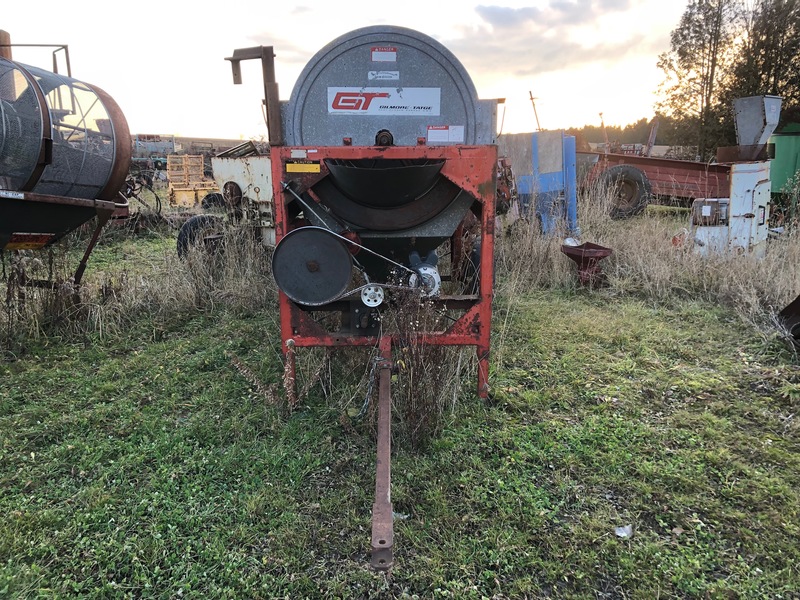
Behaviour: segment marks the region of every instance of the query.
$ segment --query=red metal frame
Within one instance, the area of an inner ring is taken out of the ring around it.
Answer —
[[[283,189],[283,183],[290,183],[296,193],[304,192],[329,174],[324,159],[445,159],[441,174],[476,199],[472,211],[479,225],[481,245],[478,294],[468,296],[442,296],[433,300],[443,308],[465,310],[445,331],[421,332],[418,340],[427,345],[460,346],[476,346],[478,361],[478,395],[483,398],[487,397],[492,303],[497,146],[423,146],[411,147],[310,147],[306,148],[272,147],[271,158],[275,207],[276,241],[280,241],[291,229],[286,207],[295,198]],[[293,349],[301,347],[373,347],[378,345],[379,337],[331,333],[324,330],[308,315],[307,311],[280,293],[280,316],[282,345],[287,364],[287,381],[295,381]],[[287,165],[292,165],[292,172],[287,172]],[[299,162],[297,156],[307,156]],[[297,172],[298,164],[305,165]]]

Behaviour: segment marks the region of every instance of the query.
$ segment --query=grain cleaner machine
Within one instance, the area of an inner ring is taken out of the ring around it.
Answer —
[[[4,44],[0,56],[0,251],[40,249],[50,246],[72,231],[98,217],[94,234],[73,276],[73,284],[79,285],[89,257],[103,227],[119,207],[127,208],[127,201],[119,195],[127,175],[131,158],[131,141],[127,121],[115,101],[99,87],[56,73],[10,60],[9,44]],[[23,284],[49,287],[54,284],[48,281],[26,280]]]
[[[263,69],[274,201],[276,246],[273,251],[272,270],[280,292],[281,341],[287,369],[287,395],[292,402],[295,383],[295,353],[301,348],[374,347],[378,352],[378,423],[376,493],[372,516],[372,567],[387,570],[393,564],[393,515],[390,497],[390,383],[395,361],[392,353],[409,340],[381,319],[396,294],[410,291],[448,317],[445,326],[414,333],[417,343],[441,346],[474,346],[478,354],[478,395],[487,397],[491,316],[497,156],[496,137],[497,100],[479,100],[472,79],[454,55],[436,40],[413,30],[391,26],[371,26],[342,35],[317,52],[301,73],[288,101],[279,101],[272,46],[238,49],[231,58],[235,82],[241,82],[240,60],[261,59]],[[337,316],[335,327],[324,326],[318,315]]]

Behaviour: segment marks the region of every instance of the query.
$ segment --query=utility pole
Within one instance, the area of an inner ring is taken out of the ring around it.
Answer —
[[[605,154],[609,153],[610,148],[609,147],[609,142],[607,132],[603,118],[603,113],[600,111],[599,115],[601,122],[601,126],[605,142],[604,151]]]
[[[537,126],[537,131],[541,131],[538,115],[535,103],[536,98],[532,96],[532,91],[529,91],[530,99],[532,104]]]

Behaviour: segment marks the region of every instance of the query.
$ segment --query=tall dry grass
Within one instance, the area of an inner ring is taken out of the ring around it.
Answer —
[[[604,294],[634,297],[658,304],[687,299],[701,300],[729,309],[758,331],[768,335],[781,327],[776,314],[800,293],[800,232],[795,228],[787,228],[783,234],[769,238],[765,256],[726,254],[702,256],[689,238],[690,223],[688,213],[653,205],[642,215],[626,220],[611,220],[610,215],[610,198],[607,190],[598,187],[582,192],[577,203],[582,242],[592,242],[611,249],[612,254],[599,262],[607,283]],[[578,287],[577,266],[560,251],[565,235],[542,236],[536,223],[519,222],[504,229],[498,240],[497,265],[499,284],[497,293],[501,303],[513,305],[520,292],[533,289],[574,289]]]
[[[211,254],[199,246],[190,250],[185,260],[178,259],[171,229],[149,234],[164,236],[158,256],[153,256],[150,265],[114,263],[110,267],[98,269],[91,259],[83,284],[77,289],[70,283],[78,252],[82,252],[86,244],[83,233],[74,233],[52,250],[44,253],[22,252],[3,256],[3,275],[0,284],[3,306],[0,316],[0,349],[13,354],[30,343],[49,337],[111,336],[145,316],[155,322],[168,322],[221,307],[235,314],[267,309],[269,314],[275,314],[277,291],[270,269],[270,250],[259,243],[245,230],[229,230],[223,238],[221,253]],[[25,278],[53,281],[53,289],[20,286]]]
[[[223,241],[224,251],[212,256],[200,248],[193,249],[185,260],[177,258],[171,229],[156,234],[168,239],[149,269],[127,269],[124,265],[100,271],[89,261],[92,275],[78,291],[69,284],[77,250],[86,246],[77,234],[49,253],[5,254],[0,292],[0,350],[13,355],[34,341],[53,336],[113,336],[143,316],[158,322],[167,322],[222,307],[229,313],[251,314],[259,310],[277,320],[277,292],[270,270],[270,252],[243,228],[228,230]],[[578,202],[581,239],[608,247],[614,252],[600,263],[608,284],[603,294],[639,298],[657,304],[693,298],[725,307],[768,337],[780,329],[776,314],[800,293],[800,237],[796,229],[770,241],[765,256],[699,256],[689,242],[675,245],[674,238],[689,227],[688,214],[651,210],[630,220],[614,221],[609,217],[610,198],[602,188],[583,192]],[[526,291],[541,289],[573,291],[579,287],[575,264],[560,251],[564,235],[543,236],[535,222],[520,220],[499,227],[496,241],[495,364],[499,364],[510,317],[519,308],[518,301]],[[450,373],[473,372],[473,352],[442,352],[438,349],[406,348],[405,353],[415,355],[414,368],[399,376],[412,383],[407,390],[427,390],[434,398],[422,407],[412,393],[404,391],[408,415],[427,410],[443,415],[461,392],[453,379],[443,380],[441,365]],[[360,406],[370,381],[369,356],[360,356],[342,372],[324,356],[309,354],[301,387],[308,390],[319,383],[324,393],[344,399],[342,407]],[[425,315],[424,303],[417,303],[413,311],[407,306],[395,316],[393,327],[410,329],[439,315]],[[408,439],[422,439],[439,428],[439,422],[416,422],[408,418]],[[19,273],[31,278],[45,278],[55,282],[55,290],[19,287]],[[357,379],[355,387],[343,389],[339,381]]]

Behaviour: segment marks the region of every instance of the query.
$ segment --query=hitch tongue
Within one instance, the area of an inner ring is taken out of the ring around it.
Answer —
[[[391,337],[383,337],[379,342],[383,361],[377,365],[380,370],[379,381],[377,449],[375,496],[372,514],[371,566],[376,570],[388,571],[393,566],[393,508],[391,502],[391,399],[390,390],[392,366],[391,357]]]

